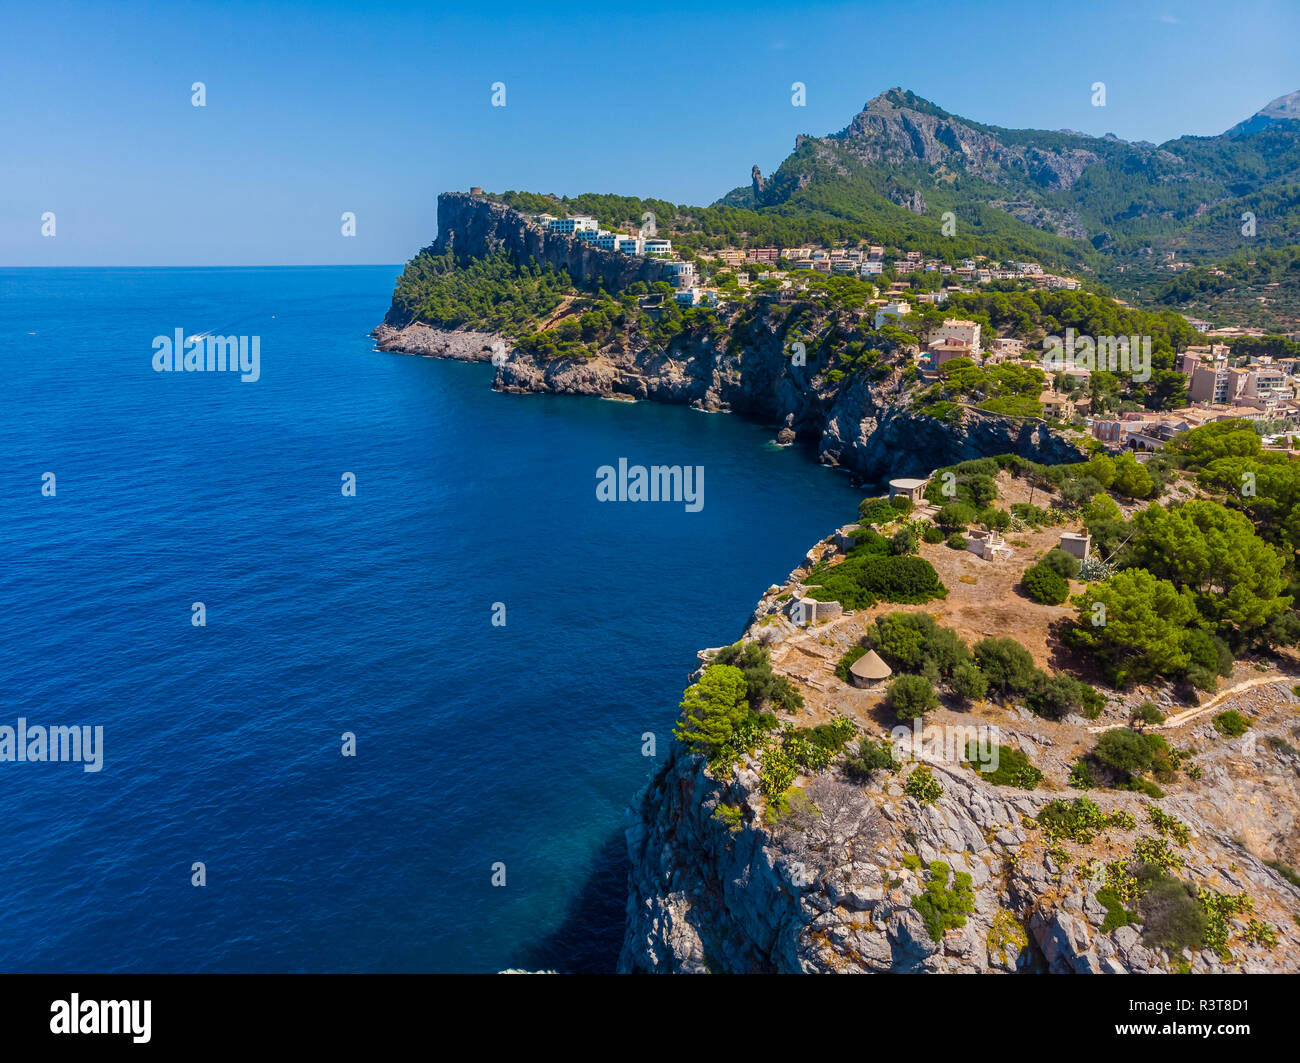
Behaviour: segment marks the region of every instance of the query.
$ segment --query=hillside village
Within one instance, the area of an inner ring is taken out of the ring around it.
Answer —
[[[874,312],[875,329],[891,326],[908,332],[914,310],[942,306],[952,294],[973,294],[985,286],[1012,281],[1018,290],[1079,291],[1079,279],[1048,273],[1036,262],[994,263],[984,256],[963,259],[955,265],[911,251],[892,251],[864,240],[859,247],[729,248],[703,254],[673,247],[671,240],[641,233],[607,230],[592,216],[557,217],[543,212],[529,217],[530,223],[550,233],[567,236],[600,249],[656,259],[678,306],[713,308],[724,312],[738,301],[759,297],[786,303],[823,298],[827,292],[810,281],[811,276],[851,278],[871,285],[867,307]],[[1186,430],[1219,420],[1243,420],[1267,428],[1266,446],[1291,449],[1290,432],[1300,427],[1300,355],[1281,359],[1263,353],[1234,357],[1229,342],[1239,337],[1264,335],[1261,329],[1213,328],[1206,322],[1188,317],[1187,322],[1209,342],[1188,347],[1178,355],[1177,370],[1185,376],[1189,405],[1170,412],[1131,410],[1115,415],[1093,412],[1088,394],[1092,367],[1071,366],[1049,374],[1037,399],[1043,418],[1076,427],[1107,448],[1150,452]],[[944,365],[964,359],[977,366],[1008,364],[1042,368],[1043,356],[1014,337],[981,335],[981,325],[961,318],[948,318],[917,333],[914,365],[922,381],[940,382]],[[652,295],[641,302],[653,314],[658,303]],[[1300,332],[1285,338],[1300,341]]]

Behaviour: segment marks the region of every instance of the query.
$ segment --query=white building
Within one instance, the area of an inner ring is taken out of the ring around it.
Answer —
[[[980,353],[980,324],[962,319],[945,319],[942,326],[935,330],[930,337],[931,342],[940,342],[949,339],[968,345],[975,354]]]
[[[675,259],[663,263],[663,277],[681,288],[691,287],[695,282],[697,274],[695,263],[687,261]]]
[[[1253,368],[1248,374],[1241,394],[1246,398],[1275,402],[1291,398],[1291,390],[1289,381],[1285,373],[1279,368]]]
[[[644,254],[649,255],[669,255],[672,251],[671,241],[665,239],[653,238],[648,238],[644,240]]]
[[[645,240],[640,236],[626,236],[624,235],[617,238],[615,249],[625,254],[634,255],[640,255],[644,254],[645,248]]]
[[[548,227],[551,232],[563,235],[572,235],[579,232],[596,232],[599,227],[596,219],[589,216],[574,216],[567,218],[549,218]]]
[[[885,305],[877,309],[875,320],[875,328],[879,329],[889,322],[897,325],[900,319],[911,312],[910,303],[900,300]]]

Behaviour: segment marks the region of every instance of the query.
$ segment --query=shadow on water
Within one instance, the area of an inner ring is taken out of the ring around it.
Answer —
[[[528,970],[553,970],[563,973],[613,973],[616,969],[625,925],[629,861],[624,836],[621,830],[612,835],[600,846],[587,879],[571,906],[563,923],[551,934],[530,946],[518,958],[515,966]]]

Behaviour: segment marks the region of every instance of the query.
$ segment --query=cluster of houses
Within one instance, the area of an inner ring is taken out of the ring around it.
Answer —
[[[1047,274],[1037,262],[992,263],[984,256],[963,259],[958,266],[925,257],[918,251],[908,251],[889,261],[881,244],[855,248],[730,248],[703,254],[699,257],[730,269],[757,263],[770,268],[766,275],[782,279],[791,300],[801,289],[796,275],[800,272],[867,278],[880,276],[891,265],[898,274],[934,273],[951,278],[952,286],[1014,280],[1049,289],[1075,290],[1081,285],[1077,279]],[[529,220],[549,232],[587,242],[598,249],[663,259],[663,276],[680,291],[679,302],[690,305],[718,302],[718,293],[699,288],[695,263],[677,258],[669,240],[638,233],[615,232],[601,228],[596,217],[584,215],[561,217],[542,212]],[[920,302],[941,303],[947,298],[947,290],[919,294]],[[911,290],[907,281],[892,282],[887,293],[894,296]],[[789,263],[789,272],[769,270],[783,260]]]
[[[668,256],[673,253],[671,241],[639,233],[635,234],[620,233],[602,229],[595,217],[580,215],[561,218],[545,213],[534,216],[535,223],[552,233],[572,237],[591,244],[600,249],[632,255],[655,256]]]
[[[869,278],[882,275],[891,264],[897,274],[932,273],[953,278],[955,283],[979,284],[1002,280],[1026,281],[1041,287],[1053,289],[1076,290],[1081,285],[1077,279],[1046,273],[1037,262],[1019,262],[997,265],[982,256],[976,259],[965,258],[956,266],[931,258],[925,258],[920,251],[907,251],[891,262],[886,260],[884,246],[869,245],[865,247],[826,249],[809,247],[787,248],[726,249],[712,253],[714,259],[728,267],[738,267],[750,262],[776,263],[780,258],[789,261],[791,271],[812,271],[827,275]],[[903,281],[894,286],[899,290],[907,290],[909,286]]]
[[[1073,366],[1064,371],[1071,385],[1062,391],[1051,382],[1038,398],[1046,416],[1067,422],[1082,417],[1092,435],[1110,448],[1153,451],[1178,433],[1211,421],[1238,419],[1300,427],[1300,359],[1279,360],[1257,355],[1243,365],[1234,365],[1227,344],[1191,347],[1180,356],[1178,368],[1187,378],[1190,406],[1170,413],[1130,412],[1110,418],[1091,417],[1087,390],[1091,371]],[[807,298],[807,285],[799,281],[800,271],[866,278],[882,275],[887,265],[883,245],[869,245],[857,248],[760,248],[726,249],[698,256],[734,269],[750,262],[765,265],[764,277],[781,283],[773,298],[782,303]],[[668,239],[604,230],[593,216],[558,217],[542,213],[530,219],[545,231],[590,243],[598,249],[655,258],[661,262],[661,276],[674,287],[673,300],[683,306],[723,306],[724,294],[701,285],[696,263],[676,256]],[[922,353],[922,375],[935,380],[943,364],[960,357],[985,365],[1014,362],[1040,365],[1036,352],[1026,352],[1023,340],[994,336],[985,350],[978,322],[946,317],[941,326],[931,331]],[[924,257],[920,251],[907,251],[891,262],[897,273],[933,273],[953,277],[956,284],[1016,280],[1044,288],[1076,290],[1080,281],[1046,273],[1037,262],[1012,262],[995,266],[985,258],[963,259],[959,267]],[[949,291],[912,293],[906,280],[891,283],[874,302],[874,328],[904,324],[914,305],[901,297],[906,293],[919,304],[943,304]],[[1229,339],[1236,335],[1263,334],[1251,329],[1213,329],[1209,322],[1186,319],[1209,338]],[[789,263],[789,269],[771,269],[783,259]],[[740,274],[741,288],[749,287],[748,278]]]
[[[1234,365],[1227,345],[1192,346],[1180,355],[1177,368],[1188,378],[1189,406],[1170,412],[1131,411],[1109,419],[1097,418],[1090,421],[1091,434],[1111,448],[1144,451],[1155,451],[1180,433],[1211,422],[1234,420],[1290,428],[1300,427],[1300,359],[1275,359],[1268,356],[1253,356],[1242,365]],[[1266,436],[1265,445],[1274,445],[1276,441]],[[1284,440],[1275,445],[1287,450]]]

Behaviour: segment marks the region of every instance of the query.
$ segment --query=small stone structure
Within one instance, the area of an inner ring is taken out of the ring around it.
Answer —
[[[971,530],[966,533],[968,551],[986,560],[1009,559],[1012,555],[1011,549],[1005,545],[1005,540],[1000,533],[981,530]]]
[[[903,495],[915,503],[923,502],[923,493],[929,479],[898,478],[889,480],[889,498],[891,499],[897,495]]]
[[[787,609],[787,614],[796,625],[806,626],[841,616],[843,611],[840,603],[836,601],[824,602],[805,597],[792,599]]]
[[[892,670],[873,649],[869,651],[852,664],[849,670],[852,683],[855,687],[866,689],[877,689],[882,687],[892,674]]]
[[[1090,555],[1091,537],[1089,533],[1064,532],[1061,536],[1059,547],[1081,561],[1088,559]]]

